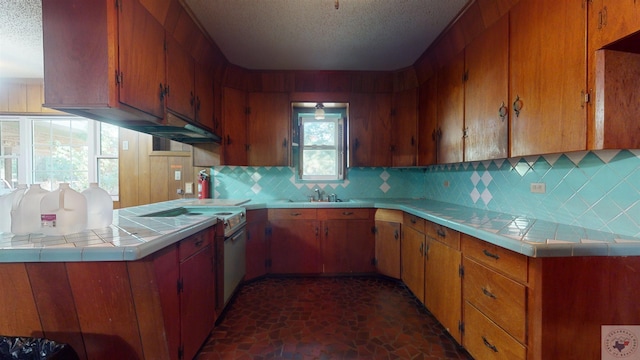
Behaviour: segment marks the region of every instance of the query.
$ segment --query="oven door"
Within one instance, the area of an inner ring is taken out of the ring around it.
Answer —
[[[243,279],[246,272],[246,262],[245,258],[246,250],[246,231],[245,226],[243,226],[235,232],[229,237],[225,237],[224,244],[224,305],[226,305],[240,283]]]

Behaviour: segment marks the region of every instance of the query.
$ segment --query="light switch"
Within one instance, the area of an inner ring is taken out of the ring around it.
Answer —
[[[124,150],[125,151],[129,149],[129,144],[127,140],[123,140],[125,141],[122,141],[122,150]]]
[[[176,170],[174,173],[174,179],[177,181],[181,180],[181,172],[180,170]]]
[[[193,183],[191,182],[186,182],[185,185],[185,194],[193,194]]]

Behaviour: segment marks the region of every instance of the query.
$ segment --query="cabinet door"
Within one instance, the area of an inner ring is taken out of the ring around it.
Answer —
[[[438,158],[438,163],[454,163],[463,161],[463,136],[464,114],[464,88],[463,84],[464,62],[464,53],[460,53],[447,65],[438,72],[437,79],[437,102],[438,136],[439,137],[437,154]]]
[[[181,312],[181,337],[182,341],[184,358],[189,359],[193,358],[199,349],[206,340],[212,327],[214,314],[215,298],[214,300],[213,281],[214,273],[212,247],[208,245],[200,251],[183,261],[180,266],[182,281],[182,291],[180,304]]]
[[[441,242],[431,239],[427,239],[427,247],[425,267],[425,305],[458,343],[462,344],[462,335],[458,326],[462,320],[462,283],[459,271],[462,256],[460,251],[449,247]]]
[[[224,155],[223,162],[227,165],[247,165],[247,153],[246,148],[247,144],[246,117],[246,93],[243,91],[226,87],[223,90],[223,151]]]
[[[201,125],[218,134],[219,129],[216,128],[214,117],[214,77],[213,72],[210,67],[201,63],[195,63],[195,92],[196,96],[195,101],[195,120]]]
[[[289,151],[290,147],[289,134],[290,125],[292,121],[291,116],[289,97],[287,93],[249,93],[249,112],[247,129],[248,131],[248,164],[252,166],[289,166]]]
[[[418,89],[414,88],[393,94],[393,103],[392,150],[392,166],[415,166],[417,153],[417,127],[418,105],[417,103]]]
[[[168,110],[179,116],[188,120],[195,120],[195,84],[194,80],[195,72],[195,65],[194,60],[188,52],[184,50],[176,40],[168,33],[166,35],[166,57],[167,61],[166,106]]]
[[[640,4],[635,0],[594,0],[588,2],[589,8],[589,18],[588,16],[589,30],[588,37],[591,48],[591,52],[597,50],[622,38],[640,30]]]
[[[418,144],[417,165],[422,166],[435,164],[437,160],[437,83],[436,74],[434,76],[421,85],[419,91],[419,96],[418,139]]]
[[[586,88],[585,24],[586,18],[583,0],[522,0],[511,9],[510,24],[510,125],[511,157],[582,150],[586,149],[586,113],[581,94]]]
[[[465,136],[464,143],[464,161],[475,161],[508,157],[508,34],[508,16],[503,16],[500,20],[473,40],[465,50],[465,70],[464,100],[465,104],[464,109]]]
[[[376,271],[373,263],[375,248],[375,241],[371,229],[373,224],[371,220],[327,220],[322,223],[323,236],[321,242],[321,264],[323,273],[370,273]]]
[[[353,94],[350,101],[348,130],[349,134],[349,167],[370,166],[390,166],[391,162],[390,150],[391,146],[392,123],[391,118],[391,94]]]
[[[120,102],[153,115],[160,119],[164,118],[164,103],[163,99],[166,67],[164,50],[165,36],[165,31],[160,23],[136,0],[124,0],[120,2],[121,10],[118,20],[119,50],[119,61],[120,87],[119,98]]]
[[[425,272],[424,268],[425,234],[407,226],[403,228],[401,250],[402,258],[402,280],[417,298],[424,304],[424,276]]]
[[[379,273],[393,278],[400,279],[400,244],[401,224],[396,222],[376,221],[375,224],[376,229],[375,238],[375,252],[376,266]]]
[[[319,223],[315,220],[272,220],[270,223],[270,235],[269,239],[270,247],[270,272],[276,274],[304,274],[319,273],[321,269],[319,265],[320,252],[319,239]]]
[[[246,269],[245,280],[250,280],[265,275],[267,270],[266,263],[268,252],[267,240],[265,234],[266,221],[260,221],[248,223],[246,228],[247,232],[246,253]]]

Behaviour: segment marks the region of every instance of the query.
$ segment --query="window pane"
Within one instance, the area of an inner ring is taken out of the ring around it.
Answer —
[[[303,161],[304,167],[303,171],[304,175],[308,175],[312,176],[316,175],[337,175],[336,156],[336,150],[305,150],[303,154]]]
[[[111,195],[115,197],[119,196],[118,162],[118,158],[99,158],[98,161],[98,182],[99,186],[105,190]]]
[[[309,121],[304,123],[304,131],[303,129],[304,137],[303,141],[305,147],[310,146],[324,145],[329,146],[335,146],[336,138],[335,139],[336,129],[336,121]]]
[[[68,182],[75,190],[81,190],[87,187],[89,174],[88,163],[88,119],[39,119],[33,121],[34,134],[33,175],[34,182],[40,183],[42,187],[48,190],[55,190],[60,182]]]
[[[118,136],[119,136],[118,132],[119,128],[117,126],[105,123],[100,123],[100,155],[107,155],[118,156]]]
[[[0,122],[0,195],[6,194],[18,185],[18,159],[20,151],[20,129],[18,120],[4,120]]]

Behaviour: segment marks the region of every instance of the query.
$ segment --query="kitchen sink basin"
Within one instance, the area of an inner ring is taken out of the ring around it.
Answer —
[[[220,208],[210,207],[212,208],[202,207],[180,207],[172,209],[160,211],[143,215],[140,217],[174,217],[184,215],[190,216],[205,215],[211,215],[221,212]]]

